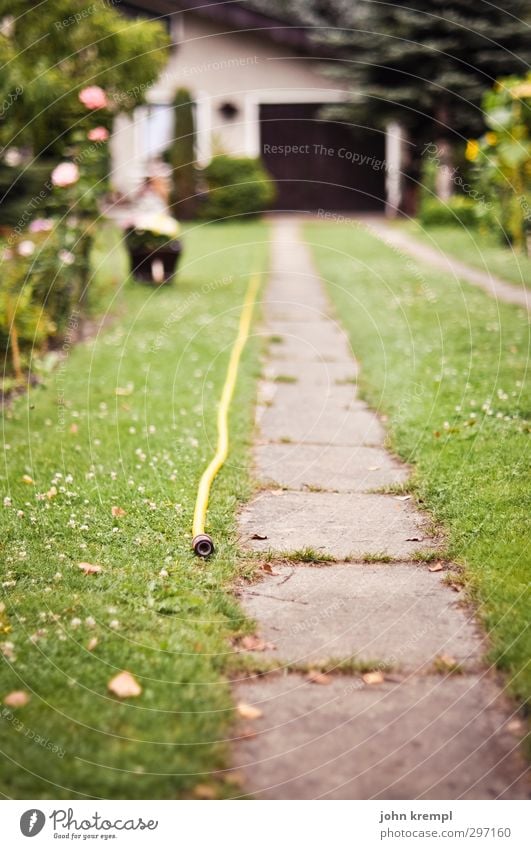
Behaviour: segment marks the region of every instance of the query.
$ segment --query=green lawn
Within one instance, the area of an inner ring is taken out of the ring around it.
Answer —
[[[361,390],[372,406],[387,417],[391,444],[404,459],[415,464],[411,490],[447,530],[448,557],[464,568],[463,577],[477,605],[491,641],[490,658],[508,672],[513,692],[525,700],[531,691],[529,659],[531,653],[529,576],[531,527],[530,456],[531,400],[527,375],[530,347],[528,315],[522,310],[492,300],[480,290],[406,259],[357,226],[307,224],[304,234],[313,247],[317,265],[327,284],[338,314],[350,335],[353,349],[361,363]]]
[[[531,287],[531,258],[516,253],[508,246],[504,246],[492,235],[482,233],[477,230],[470,230],[461,225],[425,227],[416,222],[401,223],[397,225],[405,229],[416,238],[485,272],[490,272],[494,275],[520,286]]]
[[[2,761],[0,792],[14,798],[173,798],[187,795],[211,770],[226,764],[226,740],[233,717],[231,697],[224,676],[230,651],[229,638],[246,624],[227,590],[238,571],[250,567],[236,561],[235,508],[250,492],[247,470],[259,347],[252,339],[245,352],[233,406],[231,459],[214,485],[208,527],[219,547],[216,556],[204,564],[190,553],[190,530],[197,483],[215,442],[215,415],[250,270],[265,267],[267,231],[262,223],[191,226],[185,234],[185,254],[177,285],[158,290],[128,282],[110,307],[115,317],[92,342],[73,347],[43,386],[16,400],[4,414],[1,517],[2,581],[1,644],[4,656],[0,696],[22,688],[32,695],[26,707],[0,713]],[[107,692],[107,682],[120,670],[132,671],[144,690],[139,697],[120,702]],[[99,244],[99,256],[116,271],[124,260],[110,242]],[[85,575],[77,566],[82,561],[102,566],[101,574]],[[123,508],[127,515],[112,517],[112,507]],[[219,793],[231,795],[230,783]]]

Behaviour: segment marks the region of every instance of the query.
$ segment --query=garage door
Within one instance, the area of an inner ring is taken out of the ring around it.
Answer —
[[[323,104],[261,104],[260,111],[261,152],[264,164],[277,183],[278,194],[275,207],[281,209],[316,211],[320,208],[345,211],[382,211],[385,203],[385,138],[381,131],[352,128],[339,122],[325,121],[318,117]]]

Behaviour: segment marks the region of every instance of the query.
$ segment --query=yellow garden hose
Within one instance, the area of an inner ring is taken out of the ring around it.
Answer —
[[[236,384],[239,365],[242,353],[249,335],[253,312],[261,278],[257,272],[250,279],[240,317],[238,333],[232,349],[225,381],[219,405],[217,417],[217,446],[215,454],[203,474],[199,484],[195,507],[192,532],[193,536],[192,545],[195,554],[202,557],[208,557],[214,551],[214,545],[210,536],[204,532],[210,491],[213,480],[227,458],[229,446],[228,423],[228,413]]]

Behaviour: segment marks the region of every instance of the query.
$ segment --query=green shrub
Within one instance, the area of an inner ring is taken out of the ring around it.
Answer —
[[[221,219],[258,214],[268,208],[275,198],[275,185],[259,159],[243,157],[231,157],[227,155],[216,156],[203,172],[209,193],[199,210],[199,217],[206,219]]]
[[[51,192],[50,175],[58,160],[41,159],[11,167],[0,161],[0,224],[6,227],[23,229],[34,215],[44,216],[48,214],[51,206]]]
[[[480,221],[480,212],[478,208],[479,204],[470,198],[460,195],[454,195],[447,201],[442,201],[432,197],[423,197],[419,212],[419,221],[424,226],[446,226],[458,223],[468,228],[474,228],[478,226]]]
[[[4,371],[13,372],[20,380],[34,351],[39,352],[49,343],[59,345],[87,314],[100,311],[105,308],[113,293],[127,275],[127,260],[120,234],[113,225],[108,224],[93,233],[86,234],[79,226],[58,225],[50,220],[43,220],[42,225],[53,225],[53,229],[11,235],[0,248],[0,267],[2,278],[0,289],[0,354]]]
[[[189,92],[185,89],[179,89],[174,98],[175,121],[175,129],[174,138],[170,147],[166,153],[166,157],[172,169],[172,187],[170,201],[170,209],[178,218],[190,218],[194,216],[197,203],[196,198],[196,182],[197,178],[195,164],[195,133],[193,103]]]

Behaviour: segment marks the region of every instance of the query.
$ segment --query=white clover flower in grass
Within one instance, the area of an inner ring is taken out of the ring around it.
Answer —
[[[72,252],[65,249],[61,249],[58,254],[58,256],[62,263],[66,265],[72,265],[75,261],[75,256]]]

